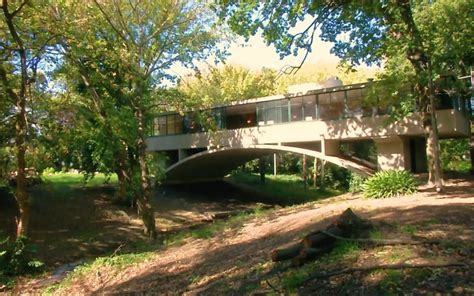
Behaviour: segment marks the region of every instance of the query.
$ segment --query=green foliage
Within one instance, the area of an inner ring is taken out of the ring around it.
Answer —
[[[417,183],[413,175],[407,171],[391,170],[387,170],[378,172],[373,176],[367,179],[367,181],[363,184],[363,188],[364,196],[370,198],[384,198],[401,195],[409,194],[413,193],[417,191]]]
[[[281,282],[281,284],[285,289],[287,292],[292,293],[296,291],[307,278],[308,277],[308,273],[303,269],[297,269],[286,274],[283,278]]]
[[[3,285],[10,286],[12,283],[12,277],[20,275],[38,272],[43,268],[43,263],[35,259],[34,258],[35,249],[33,247],[28,241],[26,237],[19,237],[16,241],[10,242],[8,238],[0,240],[0,287]]]
[[[198,72],[193,78],[180,81],[178,89],[188,96],[195,107],[201,109],[204,107],[213,107],[217,104],[266,96],[276,94],[276,71],[268,69],[263,69],[259,72],[251,72],[250,70],[237,66],[227,65],[222,68],[212,67],[209,69],[209,73],[205,74]]]
[[[350,176],[349,183],[349,187],[348,191],[354,193],[363,191],[363,184],[365,183],[366,179],[366,178],[354,173],[351,173]]]
[[[349,187],[351,175],[350,171],[342,167],[336,165],[330,164],[326,164],[325,169],[324,182],[324,186],[327,187],[346,191]]]
[[[308,83],[320,83],[325,81],[329,77],[337,77],[345,84],[365,83],[369,79],[375,77],[378,72],[376,68],[358,67],[348,70],[335,64],[311,64],[309,63],[304,65],[298,72],[291,75],[283,75],[279,77],[276,87],[278,93],[287,93],[290,85],[294,85]]]
[[[414,235],[417,231],[417,227],[413,225],[404,225],[400,227],[400,231],[403,233],[409,234],[410,235]]]
[[[384,271],[384,276],[382,280],[381,280],[379,284],[382,291],[388,295],[399,295],[401,291],[400,289],[404,276],[403,271],[397,270],[386,270],[388,271]]]
[[[117,176],[114,174],[110,175],[106,175],[98,173],[86,178],[84,174],[71,172],[67,173],[63,172],[57,172],[53,174],[43,174],[42,178],[46,185],[57,189],[66,187],[79,186],[84,186],[91,187],[98,186],[106,184],[113,184],[117,182]]]
[[[318,200],[340,194],[339,190],[328,188],[323,188],[305,187],[301,176],[295,175],[267,175],[265,183],[260,183],[260,176],[257,174],[250,174],[237,172],[230,177],[236,182],[251,186],[255,190],[259,192],[266,199],[270,202],[282,205],[293,205]]]
[[[469,151],[470,147],[469,143],[469,139],[466,138],[462,139],[448,139],[440,140],[441,164],[444,170],[459,171],[470,171],[470,159],[468,160]]]
[[[328,256],[328,259],[330,259],[330,261],[339,261],[346,258],[356,256],[361,249],[357,242],[349,241],[338,241],[336,245]]]

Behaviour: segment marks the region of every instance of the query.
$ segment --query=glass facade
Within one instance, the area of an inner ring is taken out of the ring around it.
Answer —
[[[288,102],[287,98],[282,100],[277,100],[258,103],[256,113],[258,125],[269,125],[289,122],[289,115]]]
[[[291,122],[319,120],[327,121],[358,117],[366,117],[386,114],[386,107],[373,106],[364,101],[367,91],[363,85],[356,85],[342,90],[334,91],[254,103],[236,105],[216,108],[209,110],[189,112],[184,116],[176,114],[159,115],[152,120],[152,136],[171,135],[186,133],[204,132],[210,128],[223,129],[234,129],[281,124]],[[471,108],[469,101],[462,100],[457,96],[450,96],[446,94],[439,94],[437,98],[438,109],[456,109],[468,112]]]

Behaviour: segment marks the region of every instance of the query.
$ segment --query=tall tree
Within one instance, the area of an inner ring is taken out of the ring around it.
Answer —
[[[305,1],[295,0],[283,2],[276,0],[269,0],[261,2],[250,2],[226,1],[220,6],[222,17],[226,19],[234,31],[246,37],[261,31],[266,41],[274,45],[281,56],[296,54],[301,48],[309,54],[315,35],[319,32],[322,40],[335,43],[331,51],[345,61],[355,66],[363,62],[369,64],[397,59],[402,55],[410,64],[414,73],[414,82],[427,139],[427,153],[429,161],[430,182],[434,182],[437,187],[441,187],[441,175],[439,161],[437,130],[434,106],[433,69],[433,53],[428,45],[430,41],[428,32],[423,32],[416,15],[433,7],[437,1],[412,1],[408,0],[372,1],[330,1],[322,0]],[[463,8],[467,15],[466,23],[472,23],[472,1],[466,0],[459,0],[458,3],[464,3]],[[445,28],[455,36],[459,28],[450,24],[438,24]],[[295,32],[294,27],[302,20],[308,21],[307,26],[304,30]],[[436,44],[436,47],[443,47],[445,44]],[[443,70],[450,69],[446,64]]]
[[[0,82],[2,86],[3,95],[9,103],[15,115],[15,121],[9,121],[15,123],[15,136],[14,145],[16,152],[16,184],[15,197],[18,204],[19,214],[16,233],[17,237],[27,235],[30,212],[30,204],[27,191],[26,166],[26,159],[28,124],[27,118],[28,106],[32,98],[32,90],[36,82],[38,66],[46,48],[52,38],[41,29],[42,3],[37,1],[14,1],[2,0],[0,7],[1,12],[0,31]]]
[[[205,59],[218,49],[214,46],[219,39],[218,34],[219,30],[215,27],[213,17],[205,5],[196,2],[176,1],[97,1],[80,4],[70,2],[64,7],[52,11],[61,28],[68,28],[63,33],[63,44],[66,60],[76,77],[88,91],[89,97],[102,124],[112,140],[120,146],[118,158],[123,158],[136,194],[138,210],[144,222],[146,234],[152,237],[156,236],[154,213],[151,203],[150,182],[146,158],[145,134],[150,110],[172,98],[161,86],[168,79],[175,78],[167,71],[173,66],[179,64],[192,67],[195,61]],[[125,122],[129,128],[123,127]]]
[[[210,66],[208,73],[204,73],[199,72],[193,77],[180,80],[177,88],[190,98],[190,101],[194,103],[196,108],[212,107],[217,104],[271,95],[276,94],[276,82],[277,74],[275,71],[265,68],[257,72],[253,72],[240,66],[226,65],[221,68]]]

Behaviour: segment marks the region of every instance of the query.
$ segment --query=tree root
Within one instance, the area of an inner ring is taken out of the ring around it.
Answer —
[[[442,242],[438,240],[430,240],[418,241],[414,240],[392,239],[358,239],[342,237],[331,233],[324,230],[319,231],[325,234],[338,240],[352,241],[355,242],[365,243],[377,245],[413,245],[434,244],[438,244]]]
[[[455,262],[451,262],[449,263],[440,263],[438,264],[434,263],[412,264],[404,263],[392,264],[374,265],[362,267],[358,267],[346,268],[325,273],[314,274],[304,281],[303,284],[315,279],[322,279],[344,274],[351,274],[357,272],[368,272],[376,270],[385,269],[395,270],[400,269],[405,269],[428,268],[437,268],[460,267],[466,267],[467,265],[463,263]]]

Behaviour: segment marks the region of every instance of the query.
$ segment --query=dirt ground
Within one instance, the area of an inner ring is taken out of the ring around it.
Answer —
[[[183,244],[156,253],[151,260],[123,269],[116,273],[111,273],[98,271],[76,280],[70,286],[56,292],[60,294],[85,295],[91,294],[120,295],[125,294],[196,295],[245,294],[241,289],[245,283],[254,280],[259,275],[248,272],[256,266],[268,263],[270,251],[296,241],[308,232],[323,228],[345,209],[349,207],[362,217],[395,225],[415,225],[424,237],[451,240],[460,240],[468,245],[474,245],[474,179],[453,179],[448,182],[444,193],[438,194],[424,187],[415,195],[379,200],[366,200],[357,195],[347,194],[343,196],[306,207],[282,209],[273,213],[270,217],[256,218],[238,229],[231,229],[211,239],[191,239]],[[473,250],[469,249],[467,254],[451,254],[450,257],[464,261],[469,267],[468,272],[455,277],[462,280],[454,283],[462,289],[474,289],[474,281],[472,269],[474,265]],[[182,200],[174,198],[170,206],[165,212],[173,216],[168,219],[190,219],[203,211],[195,211],[196,203],[189,206],[190,211],[182,210]],[[126,227],[125,221],[120,224],[94,224],[101,229],[113,228],[117,233],[130,232],[129,240],[139,236],[137,230],[130,226]],[[39,229],[32,233],[43,236],[45,232]],[[96,207],[100,207],[100,200],[92,199]],[[320,294],[306,287],[309,294]],[[70,263],[77,258],[69,254]],[[64,230],[70,229],[74,225],[65,225]],[[50,248],[59,248],[53,241]],[[320,287],[318,292],[325,291],[326,287]],[[29,287],[23,286],[23,292],[27,292]],[[423,290],[434,293],[438,290]],[[76,213],[71,213],[69,217],[75,217]],[[460,290],[462,294],[470,290]],[[211,203],[208,207],[216,206]],[[311,287],[317,286],[314,282]]]
[[[122,245],[135,244],[148,241],[142,230],[142,223],[137,214],[136,209],[116,205],[112,202],[113,188],[109,186],[87,188],[78,186],[67,190],[58,191],[46,186],[30,188],[32,199],[30,230],[30,239],[36,250],[35,257],[45,263],[47,270],[52,270],[63,265],[92,259],[98,256],[108,255]],[[179,231],[205,223],[216,213],[241,211],[253,209],[257,205],[256,201],[238,199],[243,193],[235,188],[224,183],[218,183],[199,188],[192,186],[179,189],[171,188],[162,188],[156,191],[153,202],[156,212],[156,225],[162,235]],[[0,238],[12,235],[15,228],[15,210],[13,198],[4,192],[0,194]],[[210,190],[211,186],[218,190]]]
[[[444,193],[437,194],[428,188],[421,188],[419,193],[409,196],[378,200],[366,200],[357,195],[349,194],[327,199],[312,205],[278,210],[266,217],[255,218],[241,228],[228,230],[212,239],[190,239],[182,244],[157,252],[151,260],[124,269],[117,273],[96,272],[76,280],[67,288],[56,292],[61,295],[106,294],[167,294],[206,295],[221,294],[225,291],[235,291],[229,294],[244,294],[242,288],[246,281],[254,282],[256,275],[248,274],[249,269],[268,263],[270,250],[293,243],[309,231],[324,228],[344,210],[349,207],[362,217],[395,225],[413,225],[423,230],[421,235],[431,238],[459,240],[474,245],[474,179],[449,179]],[[50,192],[36,192],[33,208],[31,240],[38,246],[38,259],[44,261],[50,271],[65,264],[110,254],[120,245],[146,240],[141,231],[141,224],[134,210],[116,206],[110,201],[110,187],[80,190],[62,203],[57,203],[58,197],[52,197]],[[156,194],[157,224],[162,232],[174,232],[204,222],[214,213],[228,211],[252,209],[256,206],[255,200],[249,199],[244,201],[238,198],[247,194],[220,184],[217,191],[193,187],[182,190],[162,189]],[[471,267],[462,285],[470,285],[474,290],[474,250],[460,259]],[[36,293],[45,286],[39,285],[43,279],[22,282],[15,291],[19,293]],[[0,224],[4,233],[10,231],[6,226],[13,224],[11,213],[5,205],[0,206]],[[318,285],[310,285],[309,289]]]

